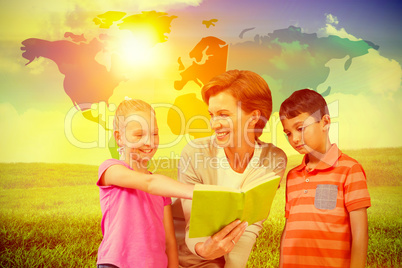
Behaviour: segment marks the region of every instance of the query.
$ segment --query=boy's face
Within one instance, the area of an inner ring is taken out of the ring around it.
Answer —
[[[159,144],[159,140],[158,129],[156,119],[154,113],[150,112],[145,112],[139,111],[132,114],[126,118],[125,130],[122,134],[122,139],[125,148],[126,160],[140,162],[144,161],[147,163],[154,155],[156,151]]]
[[[327,134],[328,128],[327,123],[323,118],[319,121],[308,113],[302,113],[295,117],[290,119],[286,118],[282,120],[283,129],[288,138],[289,142],[293,148],[301,154],[307,154],[317,152],[324,154],[326,153],[327,145]]]

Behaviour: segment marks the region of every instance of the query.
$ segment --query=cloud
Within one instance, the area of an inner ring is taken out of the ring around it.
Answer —
[[[22,58],[20,59],[16,58],[16,53],[10,53],[11,49],[3,45],[1,48],[3,49],[0,52],[0,58],[2,59],[0,62],[0,72],[4,75],[7,73],[17,73],[21,70],[23,65],[22,62]]]
[[[331,118],[330,137],[331,143],[337,143],[341,150],[371,148],[396,147],[402,146],[402,141],[399,137],[402,130],[402,125],[399,123],[402,112],[402,104],[399,98],[392,100],[377,97],[373,95],[369,96],[363,95],[351,95],[343,93],[336,93],[325,97],[326,101],[328,105]],[[278,113],[273,113],[261,137],[263,141],[271,142],[286,152],[287,155],[298,154],[290,145],[283,132],[283,128],[279,119]]]
[[[402,141],[399,137],[402,130],[402,125],[396,122],[400,122],[400,115],[402,112],[401,103],[399,99],[392,100],[383,98],[379,98],[373,95],[369,96],[365,95],[352,95],[340,93],[330,95],[325,98],[328,104],[334,103],[338,110],[338,116],[331,121],[336,123],[338,133],[335,133],[338,137],[340,148],[349,149],[369,148],[390,147],[397,147],[402,146]]]
[[[20,115],[10,103],[0,103],[0,129],[2,129],[0,136],[0,148],[2,148],[2,153],[0,156],[0,162],[41,162],[68,163],[97,164],[110,157],[108,150],[104,145],[102,148],[102,140],[103,136],[99,134],[99,129],[97,124],[89,122],[82,117],[80,113],[75,114],[70,123],[63,112],[57,111],[41,111],[34,109],[30,109]],[[84,147],[91,147],[91,143],[100,145],[85,149]]]
[[[0,103],[0,129],[2,129],[0,136],[0,147],[3,151],[0,155],[0,162],[39,162],[62,163],[78,163],[83,164],[98,165],[106,159],[111,158],[108,146],[109,141],[112,136],[112,131],[106,132],[97,124],[87,120],[82,116],[81,112],[76,110],[73,106],[66,112],[63,108],[59,111],[53,110],[47,110],[43,111],[36,109],[29,109],[23,113],[18,113],[14,106],[9,103]],[[170,104],[159,103],[155,108],[157,112],[158,124],[160,132],[160,143],[158,151],[154,158],[168,158],[180,156],[181,150],[190,140],[191,138],[187,136],[177,136],[172,134],[167,124],[167,114]],[[107,119],[110,128],[114,117],[113,114],[108,113]],[[103,110],[103,108],[95,105],[91,108]],[[94,110],[94,116],[97,110]]]
[[[297,89],[308,88],[317,90],[324,95],[330,94],[332,86],[331,81],[338,85],[346,81],[352,84],[359,80],[359,71],[353,72],[353,77],[349,74],[349,70],[356,60],[358,63],[360,58],[377,48],[374,44],[362,40],[354,41],[336,36],[319,37],[314,33],[304,33],[300,27],[291,26],[286,29],[277,29],[265,36],[257,36],[253,42],[247,41],[231,45],[229,52],[228,69],[249,69],[261,74],[266,74],[271,78],[269,84],[272,80],[281,82],[275,89],[274,111],[279,109],[279,104],[287,97]],[[382,58],[378,53],[372,53],[382,60],[381,70],[389,68],[393,71],[400,67],[394,62],[387,64],[389,60]],[[350,88],[338,86],[338,91],[357,94],[367,89],[356,87]],[[364,69],[378,67],[376,62],[366,62],[371,66],[357,65]],[[334,72],[336,79],[328,80],[328,76]],[[339,73],[343,75],[347,72],[349,79],[345,80]],[[391,84],[391,89],[386,90],[392,92],[395,85]],[[327,81],[324,88],[322,84]],[[333,62],[333,66],[327,62]],[[359,67],[353,66],[354,70]],[[390,80],[395,81],[393,76]]]
[[[0,12],[0,24],[4,26],[0,28],[0,33],[1,39],[10,39],[21,40],[33,37],[44,38],[49,40],[61,38],[66,31],[76,31],[81,30],[87,33],[91,30],[87,29],[93,25],[92,19],[97,15],[109,11],[122,11],[126,12],[130,15],[138,13],[145,10],[167,11],[170,9],[191,6],[199,6],[203,0],[172,0],[168,1],[162,0],[145,0],[131,1],[127,0],[105,1],[73,0],[69,1],[65,0],[57,1],[37,0],[33,6],[30,1],[24,0],[16,1],[7,1],[2,4],[2,9]]]
[[[326,16],[326,23],[329,24],[333,24],[337,25],[339,22],[338,18],[337,17],[332,15],[333,14],[325,14]]]
[[[339,21],[337,17],[331,14],[325,14],[326,16],[326,23],[325,27],[321,28],[317,31],[317,35],[321,37],[324,37],[332,35],[341,37],[342,38],[347,38],[352,41],[355,41],[362,40],[348,33],[347,32],[344,28],[338,29],[336,27],[339,23]]]
[[[325,66],[330,68],[330,72],[325,82],[318,87],[318,91],[323,91],[329,86],[331,86],[331,92],[342,92],[350,94],[354,94],[377,95],[377,97],[383,97],[386,99],[392,98],[394,94],[401,90],[402,69],[400,64],[395,60],[382,57],[379,52],[373,49],[370,49],[367,54],[352,59],[352,63],[346,72],[344,67],[345,63],[350,58],[347,56],[341,59],[331,59]]]
[[[177,8],[189,6],[199,6],[202,2],[202,0],[172,0],[168,1],[162,0],[142,0],[132,1],[126,0],[104,1],[93,1],[85,0],[83,1],[75,1],[75,5],[80,9],[87,10],[97,10],[100,12],[99,14],[103,13],[107,11],[121,11],[126,12],[131,14],[138,13],[141,11],[147,10],[166,11],[173,8]]]
[[[333,35],[338,36],[342,38],[346,38],[352,41],[356,41],[361,40],[361,39],[354,36],[346,32],[346,31],[344,28],[338,29],[334,26],[328,23],[324,29],[324,31],[327,37],[328,36]]]
[[[142,0],[144,1],[140,1],[139,8],[143,10],[152,9],[166,10],[172,8],[176,8],[188,6],[199,6],[202,2],[202,0],[176,0],[172,1],[158,0]]]

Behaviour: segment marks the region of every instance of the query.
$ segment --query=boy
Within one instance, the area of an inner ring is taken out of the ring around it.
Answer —
[[[281,240],[281,246],[280,267],[364,267],[366,262],[368,238],[367,208],[371,206],[370,196],[367,189],[366,178],[363,168],[357,161],[342,153],[335,144],[330,144],[329,135],[330,118],[326,102],[320,94],[312,90],[304,89],[295,92],[283,102],[280,108],[280,116],[284,131],[292,147],[300,153],[305,155],[301,164],[290,171],[287,176],[285,217],[286,221]]]

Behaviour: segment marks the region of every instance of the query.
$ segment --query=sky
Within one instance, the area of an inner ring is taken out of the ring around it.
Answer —
[[[246,69],[257,72],[268,82],[273,95],[274,111],[262,137],[264,141],[273,143],[289,154],[295,153],[286,140],[277,113],[280,103],[296,89],[311,88],[324,95],[329,106],[332,119],[331,141],[338,143],[341,149],[400,147],[402,103],[401,83],[402,69],[401,5],[396,1],[339,1],[313,0],[287,1],[189,0],[167,1],[158,0],[130,1],[58,1],[42,0],[34,1],[16,0],[3,3],[0,12],[0,145],[1,151],[0,162],[37,162],[98,164],[111,156],[108,147],[112,132],[104,129],[111,126],[114,109],[126,96],[143,99],[156,107],[161,144],[156,157],[163,158],[178,157],[183,146],[197,135],[185,129],[203,126],[208,127],[208,120],[192,121],[189,115],[206,114],[200,95],[200,86],[204,82],[201,73],[206,74],[207,66],[216,66],[211,72],[233,69]],[[141,20],[141,13],[155,11],[158,19],[169,19],[168,28],[164,31],[165,41],[146,42],[149,33],[140,32],[138,23],[128,29],[121,29],[121,25],[130,18]],[[125,12],[123,17],[113,22],[109,28],[101,28],[93,19],[109,11]],[[80,43],[64,35],[67,31],[77,38],[83,33],[86,40]],[[26,47],[32,60],[23,57],[21,47]],[[61,47],[47,46],[58,40],[65,40]],[[196,62],[202,66],[194,72],[189,72]],[[185,122],[176,120],[180,110]],[[203,21],[218,20],[208,27]],[[103,125],[94,122],[99,114]],[[184,74],[189,75],[189,80],[182,79]],[[191,57],[199,52],[200,59]],[[178,90],[177,81],[182,81],[182,85]],[[197,45],[199,50],[189,54]],[[85,107],[76,102],[87,102]],[[45,52],[53,56],[43,57]]]

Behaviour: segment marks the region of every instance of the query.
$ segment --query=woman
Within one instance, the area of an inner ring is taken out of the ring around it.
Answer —
[[[272,171],[283,178],[287,159],[283,151],[271,144],[262,142],[259,138],[272,112],[272,99],[270,90],[265,80],[254,72],[248,71],[231,70],[215,77],[202,88],[202,95],[204,100],[208,105],[208,109],[211,116],[211,127],[216,132],[214,136],[193,140],[183,149],[180,161],[178,177],[181,182],[192,184],[207,184],[228,186],[238,188],[254,179]],[[205,238],[189,238],[188,234],[192,200],[181,200],[182,210],[185,220],[180,228],[177,211],[181,209],[176,208],[176,234],[179,246],[179,257],[181,267],[245,267],[250,253],[262,226],[262,222],[255,223],[249,226],[245,223],[238,221],[233,222],[211,237]]]

